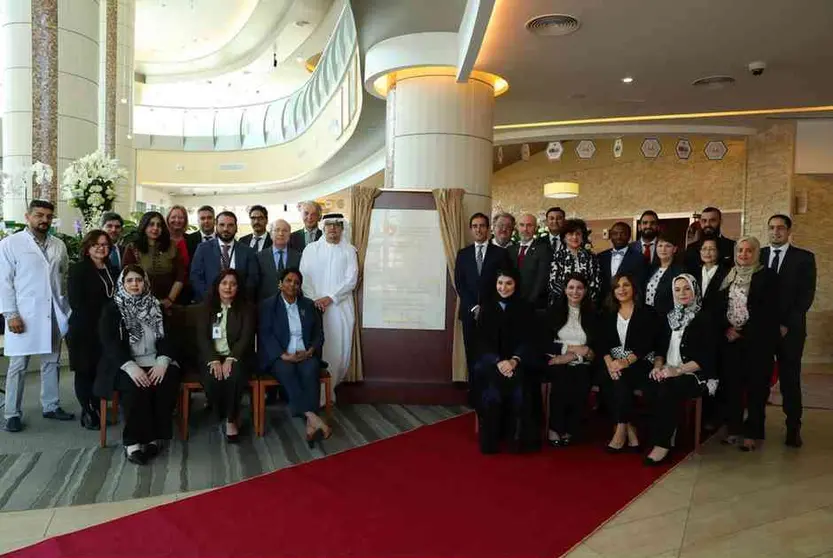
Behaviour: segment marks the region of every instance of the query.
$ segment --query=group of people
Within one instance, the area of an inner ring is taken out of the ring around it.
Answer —
[[[277,219],[267,232],[268,212],[264,206],[253,206],[249,212],[253,233],[238,239],[236,214],[206,206],[198,209],[199,229],[189,235],[187,209],[174,205],[165,216],[153,210],[143,215],[134,236],[123,240],[124,219],[112,212],[101,218],[101,228],[88,232],[82,240],[78,261],[70,264],[65,243],[49,233],[55,211],[52,203],[35,200],[28,206],[25,229],[0,241],[0,310],[6,322],[5,355],[9,357],[5,399],[5,431],[18,432],[23,429],[21,406],[25,374],[31,355],[41,356],[41,401],[44,418],[70,422],[76,416],[60,407],[58,384],[60,345],[66,339],[83,428],[98,429],[105,418],[99,415],[99,401],[119,392],[124,412],[123,442],[128,461],[142,465],[159,453],[172,435],[171,420],[184,368],[198,372],[209,403],[219,419],[229,444],[239,440],[240,401],[251,374],[271,374],[283,385],[292,415],[305,419],[307,442],[329,437],[331,429],[320,417],[320,369],[326,366],[335,388],[349,368],[355,312],[352,294],[358,279],[357,253],[344,234],[345,220],[342,214],[323,215],[319,203],[302,203],[303,228],[293,233],[287,221]]]
[[[617,221],[608,232],[612,247],[597,254],[588,247],[589,233],[584,220],[567,218],[564,211],[556,206],[546,211],[546,234],[538,235],[535,215],[497,214],[491,236],[489,216],[476,212],[469,221],[473,243],[459,251],[454,270],[471,384],[471,402],[477,412],[481,451],[494,454],[506,441],[512,451],[527,451],[541,447],[541,384],[549,384],[547,442],[556,447],[568,446],[581,437],[582,421],[592,387],[598,384],[613,430],[606,449],[613,453],[640,451],[642,444],[634,414],[635,393],[643,393],[649,409],[647,465],[665,462],[673,446],[683,401],[703,397],[707,426],[726,425],[724,442],[752,452],[764,438],[765,411],[775,364],[779,372],[788,447],[800,447],[802,410],[800,376],[807,313],[814,299],[816,280],[815,255],[790,243],[792,220],[788,215],[774,214],[768,221],[769,247],[762,247],[754,235],[731,240],[721,234],[722,213],[715,207],[704,208],[680,258],[677,244],[662,231],[658,214],[648,209],[639,217],[638,239],[631,241],[631,225]]]

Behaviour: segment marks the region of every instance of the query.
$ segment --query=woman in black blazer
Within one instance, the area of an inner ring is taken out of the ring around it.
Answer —
[[[592,349],[597,337],[597,321],[588,279],[580,274],[572,273],[565,276],[563,293],[548,312],[547,326],[548,338],[546,381],[550,382],[548,441],[554,447],[568,446],[580,434],[581,418],[586,405],[592,382],[592,364],[595,356]]]
[[[702,293],[702,309],[714,313],[718,312],[722,305],[721,300],[720,288],[724,279],[730,270],[721,263],[721,256],[717,239],[710,238],[703,241],[700,248],[700,265],[692,269],[685,271],[694,277],[697,281]]]
[[[639,291],[631,274],[617,274],[612,280],[612,290],[608,297],[607,310],[602,319],[598,351],[602,357],[605,365],[600,375],[601,394],[606,398],[608,409],[615,425],[614,433],[606,448],[609,453],[619,453],[629,449],[638,451],[639,443],[636,429],[632,423],[634,390],[643,388],[647,380],[654,341],[656,319],[653,313],[641,305]]]
[[[478,420],[480,448],[482,453],[498,453],[501,438],[508,433],[510,451],[528,451],[540,448],[540,419],[536,411],[535,401],[540,401],[536,379],[532,375],[535,360],[534,313],[532,306],[520,297],[519,276],[517,271],[512,267],[498,272],[496,284],[497,296],[486,302],[482,302],[480,315],[477,324],[477,354],[473,371],[473,393]]]
[[[93,386],[101,353],[98,331],[99,322],[104,306],[114,295],[116,283],[108,261],[110,249],[114,249],[108,234],[101,230],[92,230],[84,238],[80,247],[81,260],[71,266],[68,273],[67,290],[71,311],[67,335],[67,344],[71,369],[74,371],[74,384],[76,396],[82,411],[80,420],[82,427],[92,430],[98,430],[100,425],[99,400],[93,393]]]
[[[254,308],[245,300],[244,290],[240,288],[239,275],[233,268],[221,271],[214,283],[209,297],[202,305],[197,338],[197,345],[200,358],[200,378],[208,400],[221,422],[224,422],[224,433],[228,443],[237,443],[239,439],[238,423],[241,399],[247,384],[254,352],[255,326]]]
[[[652,408],[652,449],[645,459],[645,465],[659,465],[667,459],[677,428],[680,405],[684,400],[699,397],[708,393],[713,394],[717,386],[714,370],[716,346],[713,335],[714,325],[711,314],[702,310],[702,300],[697,282],[691,274],[681,274],[673,279],[674,307],[660,323],[659,342],[647,392]]]
[[[673,308],[672,279],[684,271],[682,266],[676,263],[676,257],[677,247],[669,237],[660,234],[657,239],[656,251],[657,259],[645,276],[645,282],[642,286],[645,306],[653,309],[658,316],[665,316]]]
[[[94,386],[94,392],[100,397],[109,398],[115,389],[121,396],[125,418],[123,441],[126,457],[130,462],[142,465],[161,452],[164,442],[172,438],[172,416],[178,394],[180,374],[179,366],[173,360],[173,348],[168,339],[161,304],[150,291],[149,279],[143,268],[134,264],[127,264],[118,279],[114,299],[105,306],[99,324],[99,334],[103,350]]]
[[[723,368],[726,385],[726,417],[728,425],[728,436],[724,442],[736,446],[743,439],[740,449],[744,451],[756,450],[756,440],[764,440],[765,409],[770,389],[769,382],[773,371],[774,354],[779,338],[777,274],[760,263],[760,243],[755,237],[747,236],[738,240],[735,249],[735,264],[721,285],[724,311],[721,316],[727,342],[724,353]],[[744,421],[744,396],[745,394],[747,415]]]

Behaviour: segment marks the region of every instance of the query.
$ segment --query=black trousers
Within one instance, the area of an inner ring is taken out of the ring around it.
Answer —
[[[729,435],[740,436],[750,439],[765,439],[765,409],[770,390],[769,384],[773,368],[773,351],[751,339],[741,338],[725,345],[723,374],[725,382],[725,415]],[[747,416],[744,421],[744,410]]]
[[[93,395],[93,385],[95,380],[97,369],[95,364],[92,366],[87,366],[74,369],[74,388],[76,397],[82,409],[98,413],[99,407],[99,398]]]
[[[501,440],[508,441],[510,451],[517,452],[533,451],[540,448],[540,426],[541,422],[539,384],[533,374],[521,364],[511,378],[501,374],[492,359],[482,359],[476,363],[473,372],[476,377],[477,390],[474,394],[479,427],[479,440],[482,453],[494,453],[498,451]]]
[[[228,379],[218,380],[211,374],[209,365],[204,366],[200,379],[210,405],[219,420],[232,422],[239,418],[242,395],[248,383],[248,375],[243,364],[237,361],[233,361],[231,373]]]
[[[652,411],[651,426],[651,445],[670,449],[673,436],[678,427],[682,402],[701,396],[706,393],[705,387],[700,385],[696,377],[690,374],[684,374],[658,382],[649,379],[646,388],[646,394],[650,402]]]
[[[803,410],[801,386],[801,364],[806,336],[806,331],[789,331],[785,337],[780,340],[776,353],[779,369],[779,379],[782,398],[782,407],[786,417],[786,427],[791,428],[800,428]]]
[[[585,411],[592,382],[591,366],[587,363],[573,366],[563,365],[548,366],[545,375],[545,380],[551,383],[549,403],[550,407],[549,424],[549,429],[561,435],[568,434],[572,436],[579,435],[581,427],[581,420]]]
[[[176,365],[170,364],[161,383],[147,388],[137,386],[126,372],[119,371],[117,378],[117,389],[121,395],[125,419],[123,434],[123,444],[127,446],[137,444],[146,444],[156,440],[170,440],[172,436],[172,416],[178,397],[181,371]],[[151,368],[143,368],[146,372]]]
[[[599,380],[600,388],[612,420],[614,424],[629,423],[633,420],[634,397],[633,392],[637,389],[644,389],[646,385],[651,366],[648,361],[640,360],[623,370],[619,379],[613,380],[608,372],[604,362],[600,363]]]

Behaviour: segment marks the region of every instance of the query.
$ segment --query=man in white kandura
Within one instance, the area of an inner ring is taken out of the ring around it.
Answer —
[[[316,307],[323,312],[324,345],[322,358],[329,364],[333,390],[345,376],[350,363],[352,338],[355,321],[355,309],[352,295],[357,283],[358,275],[357,250],[344,236],[345,220],[341,213],[334,213],[323,216],[324,234],[322,238],[308,245],[303,252],[300,265],[300,270],[303,276],[303,294],[314,301]]]
[[[22,430],[21,407],[25,374],[31,355],[41,355],[41,403],[44,418],[67,421],[75,419],[73,415],[62,410],[59,404],[59,361],[61,340],[67,331],[70,308],[63,289],[68,265],[68,255],[64,242],[49,234],[54,214],[54,206],[47,201],[32,200],[26,214],[27,228],[0,241],[0,310],[6,321],[4,353],[10,358],[5,387],[5,431],[18,432]]]

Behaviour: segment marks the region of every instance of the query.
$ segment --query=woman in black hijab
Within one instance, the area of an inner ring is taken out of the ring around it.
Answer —
[[[476,411],[478,417],[480,445],[482,453],[497,453],[504,434],[508,434],[510,451],[528,451],[540,448],[539,400],[537,384],[533,375],[535,355],[533,333],[534,312],[532,307],[520,297],[520,278],[516,269],[499,270],[497,278],[495,298],[483,304],[477,326],[478,352],[473,372]]]

